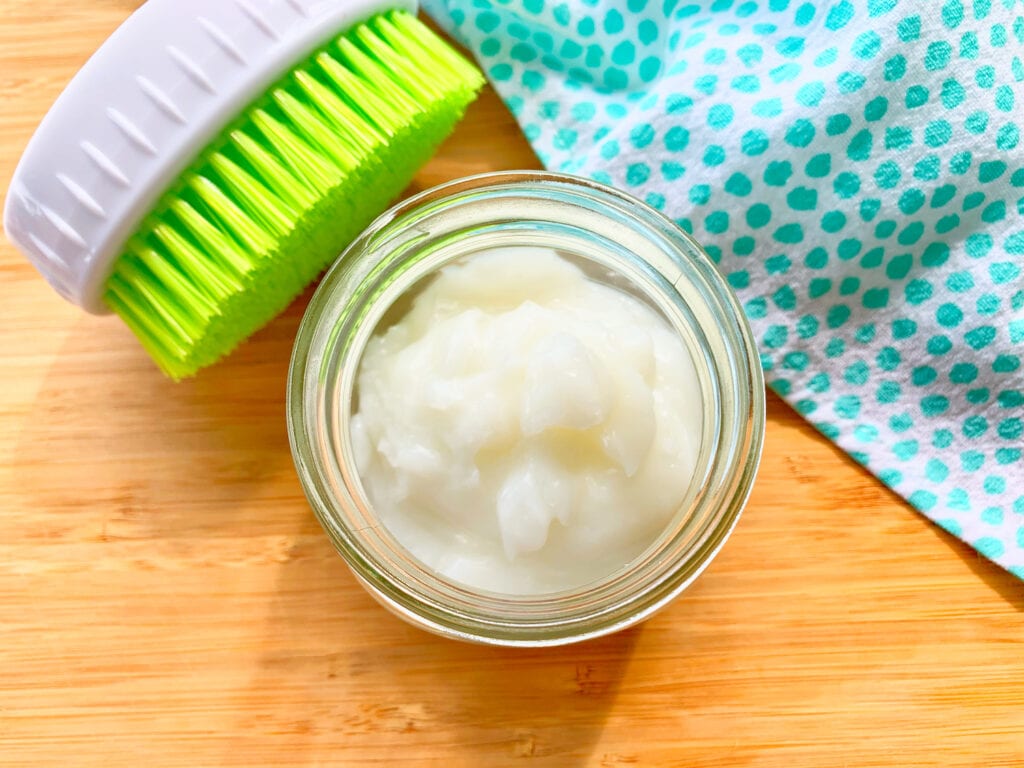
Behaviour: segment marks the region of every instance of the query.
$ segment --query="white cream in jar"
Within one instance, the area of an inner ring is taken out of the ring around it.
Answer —
[[[679,509],[693,484],[703,420],[700,384],[686,346],[667,321],[641,299],[590,278],[577,266],[546,247],[507,247],[487,250],[442,270],[414,300],[408,312],[370,340],[361,360],[351,437],[362,485],[380,521],[411,554],[444,576],[480,590],[525,595],[567,590],[610,575],[632,561],[657,538]]]

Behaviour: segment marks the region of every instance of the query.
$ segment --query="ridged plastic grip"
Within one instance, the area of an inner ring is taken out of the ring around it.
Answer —
[[[103,287],[125,243],[162,194],[218,132],[276,80],[334,36],[377,13],[396,8],[416,12],[416,0],[149,0],[121,25],[81,69],[49,111],[29,143],[12,179],[4,212],[4,226],[8,237],[62,296],[95,314],[109,311],[102,302]]]

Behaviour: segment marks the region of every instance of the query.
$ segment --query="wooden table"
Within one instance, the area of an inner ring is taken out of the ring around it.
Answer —
[[[1024,585],[922,519],[771,396],[765,460],[749,508],[730,542],[702,579],[676,603],[641,627],[582,646],[527,652],[467,646],[425,635],[387,614],[356,584],[321,532],[302,497],[290,459],[284,423],[285,364],[307,295],[225,363],[182,385],[162,379],[117,319],[85,316],[60,300],[6,242],[0,260],[0,765],[191,766],[437,765],[447,768],[531,764],[547,766],[1024,766]],[[68,78],[137,1],[0,0],[0,179],[5,187],[28,136]],[[489,91],[414,185],[420,188],[472,172],[538,166],[498,99]]]

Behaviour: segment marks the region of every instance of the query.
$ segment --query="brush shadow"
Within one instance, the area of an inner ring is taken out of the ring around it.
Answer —
[[[179,384],[162,376],[132,336],[115,318],[83,317],[70,327],[29,408],[33,414],[30,427],[17,437],[13,465],[16,490],[39,509],[55,512],[90,509],[104,513],[103,537],[231,537],[233,518],[246,514],[247,503],[287,473],[293,473],[285,422],[285,389],[291,345],[309,292],[222,362]]]

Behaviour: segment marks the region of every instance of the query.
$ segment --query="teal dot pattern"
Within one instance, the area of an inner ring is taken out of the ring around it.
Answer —
[[[1024,0],[425,0],[427,11],[472,50],[547,167],[620,187],[664,212],[703,244],[741,300],[759,342],[768,384],[820,430],[925,515],[1024,579],[1024,148],[1020,115],[1024,106]]]

